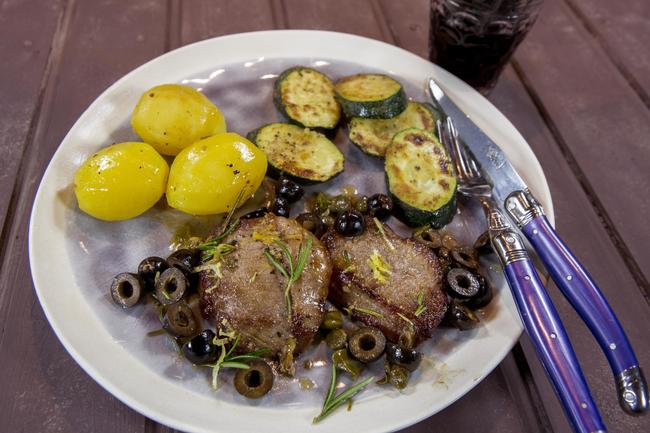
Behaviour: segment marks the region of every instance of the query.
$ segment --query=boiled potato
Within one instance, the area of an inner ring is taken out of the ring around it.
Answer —
[[[139,142],[125,142],[109,146],[99,151],[84,162],[77,171],[74,180],[74,188],[78,203],[81,210],[98,219],[112,221],[129,219],[141,214],[151,208],[162,196],[165,191],[169,170],[168,164],[153,147],[148,144]]]
[[[182,85],[168,84],[154,87],[143,93],[132,115],[131,124],[137,134],[146,142],[150,144],[159,152],[166,155],[177,155],[182,149],[199,140],[213,135],[226,132],[226,123],[224,117],[214,104],[204,95],[193,88]]]
[[[181,151],[172,163],[167,190],[167,201],[170,206],[187,213],[197,215],[216,214],[230,211],[239,194],[243,190],[243,198],[240,205],[257,190],[265,176],[267,165],[266,155],[246,138],[234,133],[223,133],[197,142]]]

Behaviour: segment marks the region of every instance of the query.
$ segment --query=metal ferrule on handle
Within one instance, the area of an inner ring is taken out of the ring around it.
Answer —
[[[514,192],[507,197],[504,206],[509,214],[522,230],[562,292],[590,329],[604,352],[613,371],[617,385],[619,401],[623,409],[630,414],[640,414],[648,411],[648,394],[647,385],[642,371],[639,367],[637,359],[621,325],[601,292],[593,280],[565,245],[551,226],[544,214],[542,207],[528,190]]]
[[[530,259],[519,234],[510,228],[499,210],[490,206],[484,202],[492,244],[502,263],[507,280],[515,299],[524,326],[555,388],[557,394],[575,431],[579,433],[606,432],[605,427],[590,393],[565,330],[551,301]]]

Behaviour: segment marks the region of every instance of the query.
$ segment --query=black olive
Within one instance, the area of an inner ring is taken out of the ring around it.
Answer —
[[[472,248],[464,247],[456,247],[451,250],[451,254],[454,261],[458,264],[464,267],[471,269],[478,269],[479,263],[474,251]]]
[[[240,217],[240,219],[250,219],[259,218],[267,214],[269,209],[265,207],[261,207],[261,208],[255,210],[247,213]]]
[[[353,207],[354,209],[363,214],[367,213],[368,211],[369,206],[368,204],[369,200],[367,196],[363,195],[358,197],[354,200]]]
[[[249,363],[249,369],[239,369],[236,374],[234,380],[234,385],[238,393],[248,398],[254,399],[262,397],[270,391],[273,385],[274,377],[271,367],[264,360],[254,360]]]
[[[308,212],[306,213],[302,213],[296,217],[296,221],[304,228],[312,233],[319,238],[324,234],[326,228],[319,216],[313,213]]]
[[[377,359],[383,354],[386,344],[386,339],[384,335],[379,329],[372,327],[361,327],[351,335],[348,341],[349,350],[352,356],[365,363],[371,362]]]
[[[179,301],[167,307],[163,321],[163,328],[176,337],[190,337],[195,335],[199,330],[199,324],[192,310],[185,301]]]
[[[386,358],[390,363],[401,366],[412,372],[417,369],[422,359],[422,354],[414,349],[410,349],[391,343],[387,343],[386,348]]]
[[[156,275],[159,275],[170,266],[167,263],[163,258],[153,256],[144,259],[138,266],[138,274],[144,283],[144,288],[149,291],[154,290]]]
[[[337,215],[342,214],[342,213],[351,209],[352,205],[350,197],[342,194],[334,197],[330,201],[328,209],[332,214]]]
[[[479,293],[475,296],[471,298],[466,300],[462,300],[463,304],[472,309],[477,309],[482,308],[489,304],[493,296],[493,292],[491,287],[489,283],[486,278],[476,272],[475,276],[479,282]]]
[[[480,283],[476,276],[469,270],[461,268],[453,268],[448,271],[446,278],[447,282],[446,288],[450,296],[460,299],[470,299],[480,294]]]
[[[349,210],[339,215],[336,219],[334,226],[336,231],[345,236],[351,237],[361,235],[365,228],[365,220],[362,214],[357,211]]]
[[[391,215],[393,208],[393,203],[392,199],[388,196],[384,194],[375,194],[370,196],[368,200],[368,211],[370,215],[375,217],[382,221],[386,219]]]
[[[325,313],[321,322],[321,328],[328,330],[331,330],[341,328],[343,325],[343,316],[341,312],[337,310],[330,310]]]
[[[217,347],[213,341],[216,336],[212,330],[206,329],[185,343],[182,347],[182,353],[189,361],[196,365],[209,364],[214,363],[220,354]]]
[[[443,233],[441,239],[442,246],[450,250],[458,246],[458,242],[453,236],[448,233]]]
[[[276,191],[278,196],[282,197],[288,200],[289,203],[293,203],[297,201],[302,197],[304,193],[304,189],[300,185],[293,181],[284,177],[279,180]]]
[[[418,229],[414,234],[415,239],[420,242],[423,243],[433,249],[439,249],[442,245],[442,237],[440,233],[436,230],[429,226],[425,226],[425,227]]]
[[[189,283],[184,273],[179,269],[175,267],[171,267],[164,271],[160,276],[155,286],[155,292],[157,300],[164,305],[170,305],[180,300],[188,289]]]
[[[475,314],[467,307],[456,300],[452,300],[446,313],[443,321],[447,324],[455,327],[462,331],[474,328],[478,325],[479,321]]]
[[[179,249],[171,254],[167,259],[167,262],[170,267],[174,267],[179,269],[189,278],[190,275],[192,275],[194,267],[198,266],[200,259],[200,251],[192,249]]]
[[[287,199],[283,197],[277,196],[274,200],[271,207],[270,211],[275,215],[285,217],[289,217],[290,213],[290,205]]]
[[[347,341],[348,339],[346,331],[342,328],[338,328],[331,331],[326,335],[325,341],[328,347],[333,350],[337,350],[345,348],[347,345]]]
[[[484,255],[489,254],[493,251],[489,233],[487,230],[481,234],[476,240],[473,246],[475,250],[477,255]]]
[[[134,306],[139,300],[143,292],[143,283],[141,279],[137,274],[129,273],[120,273],[113,278],[110,288],[111,297],[115,303],[123,308],[129,308]]]

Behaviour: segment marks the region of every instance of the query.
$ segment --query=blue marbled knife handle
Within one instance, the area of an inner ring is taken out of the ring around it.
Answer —
[[[520,227],[546,267],[557,285],[587,325],[603,350],[613,371],[617,384],[619,401],[623,409],[631,415],[642,414],[648,410],[648,395],[647,384],[638,363],[637,359],[620,323],[603,295],[591,277],[569,250],[556,233],[543,213],[543,209],[529,191],[516,191],[507,198],[504,205],[507,211]]]
[[[525,249],[521,237],[513,230],[507,230],[494,237],[492,241],[504,267],[506,278],[513,294],[524,326],[551,381],[575,432],[580,433],[601,433],[606,431],[605,427],[588,388],[571,344],[559,317]]]

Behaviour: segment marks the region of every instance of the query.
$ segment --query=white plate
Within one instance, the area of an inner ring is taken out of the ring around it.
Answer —
[[[152,327],[150,314],[140,307],[126,314],[111,304],[106,293],[111,274],[134,268],[142,256],[163,253],[171,231],[168,214],[173,222],[183,218],[161,206],[134,220],[120,223],[101,223],[78,212],[71,189],[72,175],[85,158],[108,143],[136,138],[128,127],[128,118],[140,94],[157,83],[184,82],[214,92],[234,131],[244,132],[255,117],[275,121],[269,98],[271,85],[280,65],[307,63],[338,75],[343,70],[380,70],[394,75],[407,84],[408,95],[423,99],[425,78],[434,76],[465,111],[499,144],[542,202],[552,223],[554,219],[550,194],[541,167],[526,142],[506,118],[483,97],[456,78],[427,61],[401,49],[377,41],[351,35],[316,31],[274,31],[233,35],[199,42],[163,55],[134,70],[101,94],[78,120],[60,146],[46,170],[33,206],[29,237],[31,270],[37,294],[50,324],[71,356],[103,387],[131,407],[149,417],[180,430],[199,432],[265,431],[272,432],[305,431],[353,431],[382,432],[400,429],[438,412],[474,388],[504,357],[521,334],[522,326],[509,291],[497,277],[498,293],[486,313],[480,330],[463,335],[455,331],[438,331],[426,349],[428,361],[404,394],[384,387],[372,386],[357,398],[352,412],[340,411],[320,424],[311,426],[328,376],[326,367],[316,376],[319,387],[314,391],[295,391],[296,383],[284,381],[276,395],[261,402],[249,402],[237,397],[226,382],[217,394],[209,391],[206,377],[170,356],[164,344],[143,335]],[[252,77],[266,81],[268,88],[263,94],[246,92],[242,82]],[[225,83],[234,83],[231,93]],[[355,161],[349,163],[354,173]]]

